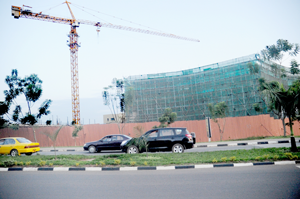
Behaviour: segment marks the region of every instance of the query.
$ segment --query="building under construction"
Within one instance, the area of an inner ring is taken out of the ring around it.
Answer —
[[[125,78],[125,95],[128,90],[133,90],[134,96],[131,104],[126,103],[126,114],[127,122],[141,122],[158,121],[158,118],[162,116],[166,108],[171,108],[173,112],[177,112],[177,121],[188,120],[202,120],[211,115],[210,114],[207,106],[210,102],[214,104],[225,101],[229,109],[228,117],[248,116],[268,113],[266,104],[264,102],[261,95],[258,90],[258,78],[264,78],[268,81],[276,80],[281,82],[285,85],[290,85],[297,77],[290,74],[289,69],[260,59],[259,54],[252,55],[191,69],[173,72],[132,76]],[[259,112],[255,111],[253,104],[259,104],[263,111]]]

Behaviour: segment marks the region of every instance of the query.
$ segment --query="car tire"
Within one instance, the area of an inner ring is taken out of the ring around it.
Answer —
[[[13,158],[14,157],[19,155],[17,150],[16,149],[12,149],[14,150],[11,150],[10,154]]]
[[[181,144],[177,143],[178,144],[174,144],[172,148],[172,152],[175,153],[183,153],[184,152],[184,148]]]
[[[89,150],[90,153],[95,153],[96,151],[96,150],[95,146],[89,146],[88,150]]]
[[[33,154],[31,153],[25,153],[25,155],[30,156]]]
[[[139,151],[137,147],[133,145],[129,146],[127,149],[127,153],[130,154],[134,154],[139,153]]]

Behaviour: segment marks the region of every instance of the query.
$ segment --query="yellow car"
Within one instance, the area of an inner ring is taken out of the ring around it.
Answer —
[[[15,156],[22,154],[25,154],[29,156],[36,152],[40,151],[39,143],[34,143],[27,139],[22,137],[8,137],[6,138],[0,138],[0,154],[9,154],[14,157]]]

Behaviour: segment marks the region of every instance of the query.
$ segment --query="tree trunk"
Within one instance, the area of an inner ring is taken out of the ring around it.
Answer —
[[[286,130],[285,121],[283,120],[286,120],[282,117],[281,119],[282,121],[284,132],[284,137],[286,137]]]
[[[37,142],[37,140],[35,130],[33,126],[32,127],[33,133],[35,142]]]
[[[289,118],[289,122],[291,134],[291,151],[294,152],[298,152],[297,145],[296,147],[296,142],[294,136],[292,125],[292,120],[290,116]]]

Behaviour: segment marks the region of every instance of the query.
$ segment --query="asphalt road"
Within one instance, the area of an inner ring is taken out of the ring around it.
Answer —
[[[214,147],[198,147],[191,149],[186,150],[185,152],[200,152],[215,151],[234,150],[244,149],[247,150],[255,148],[264,148],[283,147],[291,147],[291,144],[289,143],[283,143],[281,144],[275,144],[255,145],[248,145],[234,146]],[[76,155],[101,155],[116,154],[120,154],[124,152],[119,151],[103,151],[99,153],[90,153],[87,151],[57,151],[56,154],[59,155],[65,155],[69,154]],[[54,152],[50,152],[42,151],[44,152],[39,152],[39,154],[44,155],[54,155]],[[297,146],[300,146],[300,142],[296,142]],[[168,152],[164,152],[162,153],[166,153]]]
[[[269,166],[237,167],[225,168],[191,169],[160,171],[103,171],[99,172],[95,171],[62,171],[58,172],[52,171],[18,171],[0,172],[0,198],[6,199],[15,198],[31,199],[66,198],[103,198],[107,199],[112,198],[142,198],[146,199],[151,198],[172,198],[233,198],[268,198],[276,199],[279,198],[289,198],[293,199],[300,198],[300,168],[295,165],[273,165]]]

